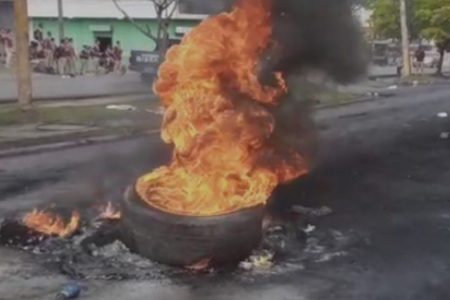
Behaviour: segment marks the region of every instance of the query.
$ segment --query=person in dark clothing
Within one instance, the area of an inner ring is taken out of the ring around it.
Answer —
[[[72,38],[69,38],[66,45],[66,49],[67,61],[68,72],[71,77],[74,77],[76,73],[76,64],[77,56],[76,51],[74,46],[74,42]]]
[[[79,55],[80,63],[80,75],[84,75],[87,72],[89,63],[91,49],[86,45],[84,45],[82,50],[81,50]]]
[[[4,35],[6,35],[6,30],[2,28],[0,28],[0,65],[5,63],[6,55],[5,48],[5,44]]]
[[[33,37],[35,41],[41,42],[43,39],[43,26],[44,25],[40,24],[39,23],[38,28],[35,29],[33,33]]]
[[[419,46],[415,53],[415,57],[417,66],[418,73],[423,74],[424,72],[424,62],[426,54],[422,46]]]

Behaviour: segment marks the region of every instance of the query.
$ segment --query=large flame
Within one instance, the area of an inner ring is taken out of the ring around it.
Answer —
[[[154,87],[155,92],[159,95],[166,109],[162,129],[162,137],[165,142],[175,145],[172,163],[138,179],[136,191],[145,202],[167,212],[184,215],[205,216],[224,214],[266,203],[275,187],[281,183],[291,180],[307,172],[307,168],[303,158],[276,138],[276,126],[272,111],[287,90],[282,74],[272,74],[275,79],[272,86],[262,85],[258,79],[260,59],[271,41],[271,0],[240,0],[231,12],[218,15],[204,21],[184,38],[181,44],[170,49],[159,71],[159,77]]]
[[[70,221],[66,224],[61,216],[53,214],[49,212],[44,211],[34,210],[23,217],[22,221],[27,227],[36,231],[43,234],[51,236],[58,236],[62,238],[69,237],[77,231],[80,225],[80,216],[78,212],[74,211],[72,214]]]

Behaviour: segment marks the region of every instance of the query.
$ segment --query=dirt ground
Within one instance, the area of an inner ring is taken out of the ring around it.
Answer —
[[[237,274],[233,272],[195,276],[181,279],[168,277],[158,280],[136,281],[82,281],[84,288],[80,299],[220,299],[257,299],[261,300],[284,299],[332,300],[389,299],[449,299],[450,263],[447,256],[450,251],[450,140],[441,138],[441,132],[450,131],[450,119],[437,117],[438,112],[450,112],[450,89],[442,86],[414,91],[399,97],[323,110],[316,113],[321,146],[317,161],[310,175],[277,191],[273,207],[280,210],[298,203],[308,206],[328,206],[334,210],[332,215],[310,221],[316,228],[303,247],[293,250],[300,252],[316,251],[321,254],[319,259],[306,258],[289,264],[283,262],[264,273]],[[118,191],[130,178],[160,162],[162,149],[157,136],[150,140],[125,141],[103,146],[93,146],[25,157],[0,160],[0,210],[3,217],[52,200],[61,202],[77,198],[73,193],[88,193],[93,178],[107,178],[107,186],[114,186]],[[10,249],[0,248],[0,299],[52,299],[63,283],[71,280],[40,265],[36,256]],[[95,166],[96,172],[86,172]],[[88,194],[78,198],[89,199]],[[71,198],[60,197],[65,194]]]

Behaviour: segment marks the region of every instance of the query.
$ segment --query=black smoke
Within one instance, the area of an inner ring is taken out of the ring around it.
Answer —
[[[289,74],[303,74],[313,70],[321,71],[336,81],[342,83],[350,82],[365,74],[366,69],[367,55],[360,27],[352,12],[352,1],[348,0],[273,0],[274,38],[275,42],[269,50],[262,66],[262,73],[271,73],[274,69]],[[215,14],[229,9],[235,1],[231,0],[182,0],[179,6],[184,13],[207,14]]]
[[[322,71],[338,82],[345,83],[356,79],[365,74],[367,57],[362,33],[359,24],[353,15],[351,3],[345,0],[273,0],[274,35],[275,42],[269,53],[272,68],[283,71],[287,73],[307,71],[313,69]]]

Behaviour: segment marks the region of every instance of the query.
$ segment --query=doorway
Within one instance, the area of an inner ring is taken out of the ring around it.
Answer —
[[[96,40],[98,40],[100,44],[100,50],[101,52],[105,52],[108,47],[112,47],[112,37],[100,36],[96,36]]]

